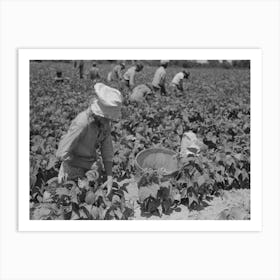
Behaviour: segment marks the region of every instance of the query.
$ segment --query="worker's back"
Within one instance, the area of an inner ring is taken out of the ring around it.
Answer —
[[[184,78],[184,74],[181,72],[180,72],[176,74],[172,80],[171,84],[172,83],[176,85],[179,85],[181,82],[182,84],[182,82]]]
[[[143,84],[136,86],[133,90],[131,95],[130,96],[130,101],[139,102],[141,102],[145,100],[146,95],[151,93],[151,89],[146,85],[144,84]]]
[[[154,77],[152,81],[152,85],[157,88],[158,88],[164,85],[166,76],[166,71],[164,67],[162,66],[160,66],[156,71],[154,75]]]

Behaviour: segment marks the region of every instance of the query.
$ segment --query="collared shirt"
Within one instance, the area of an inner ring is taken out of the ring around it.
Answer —
[[[147,86],[144,84],[143,84],[136,86],[133,90],[131,95],[130,96],[130,100],[133,101],[140,102],[144,100],[146,95],[151,93],[151,89]]]
[[[184,77],[184,73],[182,72],[178,72],[180,73],[177,73],[174,77],[172,81],[173,84],[177,85],[181,85],[183,82]]]
[[[183,81],[184,77],[185,77],[183,72],[180,72],[176,74],[172,80],[171,85],[174,84],[172,85],[176,85],[179,90],[183,90]]]
[[[164,67],[162,66],[158,68],[155,73],[152,83],[153,86],[157,88],[164,87],[165,85],[166,75],[166,71]]]
[[[87,169],[90,169],[91,165],[97,160],[97,156],[96,151],[99,145],[101,149],[101,154],[103,161],[112,161],[113,157],[113,148],[111,134],[110,124],[109,122],[104,126],[99,127],[97,122],[95,121],[90,109],[87,109],[79,114],[72,122],[68,131],[61,139],[56,155],[59,159],[66,160],[70,165]]]
[[[133,66],[131,67],[125,72],[123,76],[124,80],[129,81],[129,86],[132,87],[134,86],[135,82],[136,66]]]

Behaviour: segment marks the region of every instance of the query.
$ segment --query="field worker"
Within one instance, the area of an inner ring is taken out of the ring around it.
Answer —
[[[62,76],[62,71],[61,70],[57,70],[56,73],[55,82],[63,82],[64,80]]]
[[[160,62],[160,66],[156,71],[152,82],[153,88],[155,92],[158,92],[162,94],[166,94],[165,82],[166,80],[166,69],[168,65],[169,61],[167,60],[161,60]]]
[[[142,84],[137,86],[133,89],[132,93],[129,98],[130,100],[130,101],[139,103],[145,101],[147,99],[148,95],[152,94],[152,86],[148,84]]]
[[[82,60],[80,60],[79,65],[79,73],[80,79],[83,79],[84,69],[84,61]]]
[[[184,70],[176,74],[172,80],[171,85],[173,92],[182,94],[183,92],[183,80],[189,78],[190,74],[188,71]]]
[[[122,79],[122,72],[125,68],[125,64],[122,62],[120,63],[115,66],[114,67],[108,74],[107,80],[108,82],[115,81],[121,81]]]
[[[94,80],[100,79],[99,68],[97,66],[96,62],[94,62],[93,61],[92,66],[89,71],[89,76],[90,80],[96,81]]]
[[[78,178],[83,178],[85,174],[97,160],[97,149],[100,148],[102,158],[104,167],[107,177],[105,184],[107,187],[107,194],[109,194],[111,190],[113,181],[112,173],[113,149],[110,125],[110,121],[116,121],[120,119],[122,101],[123,99],[121,94],[117,89],[107,86],[102,83],[96,83],[94,86],[95,95],[88,109],[78,114],[76,118],[73,120],[67,133],[61,138],[56,155],[62,162],[58,176],[58,183],[67,180],[74,180]]]
[[[123,78],[125,85],[131,89],[133,89],[133,88],[135,84],[135,78],[136,72],[140,72],[143,68],[143,64],[139,63],[136,63],[136,65],[131,67],[127,70],[123,76]]]
[[[65,77],[65,75],[63,78],[62,71],[58,70],[57,72],[56,70],[56,77],[54,79],[55,83],[60,83],[67,82],[71,79],[69,77]]]

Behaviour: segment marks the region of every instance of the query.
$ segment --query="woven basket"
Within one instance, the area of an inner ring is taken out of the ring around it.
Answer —
[[[144,150],[137,154],[135,161],[136,168],[139,173],[143,173],[144,169],[149,169],[158,170],[162,169],[162,168],[166,170],[166,172],[164,176],[167,177],[171,176],[176,173],[177,170],[178,172],[178,161],[176,157],[176,153],[173,151],[168,149],[162,148],[152,148]]]

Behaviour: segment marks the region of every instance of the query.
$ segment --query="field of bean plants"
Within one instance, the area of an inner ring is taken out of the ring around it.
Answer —
[[[30,63],[30,219],[61,220],[93,220],[168,219],[250,219],[250,69],[189,68],[190,78],[184,82],[184,95],[175,97],[167,85],[168,92],[166,96],[153,95],[150,105],[145,102],[136,105],[125,98],[122,110],[122,118],[120,122],[112,124],[112,134],[114,150],[113,174],[114,180],[112,192],[108,195],[101,187],[105,179],[101,164],[97,163],[96,169],[87,173],[85,178],[80,178],[76,181],[68,181],[61,184],[57,182],[58,171],[61,163],[55,156],[59,141],[75,117],[89,106],[92,96],[93,82],[86,77],[91,62],[85,62],[85,78],[80,80],[78,69],[73,67],[73,62],[34,61]],[[143,150],[154,147],[163,147],[179,153],[182,136],[185,131],[193,131],[206,147],[199,154],[187,157],[175,176],[164,181],[159,170],[147,170],[139,176],[135,165],[135,156]],[[146,65],[136,78],[136,84],[151,83],[156,67]],[[106,78],[113,65],[108,62],[98,65],[103,82],[108,85]],[[171,65],[167,70],[167,83],[171,83],[172,77],[182,69]],[[66,79],[62,82],[56,82],[55,77],[58,69]],[[124,89],[123,96],[129,96],[129,91]],[[222,202],[232,200],[230,207]],[[216,215],[207,215],[211,209]]]

